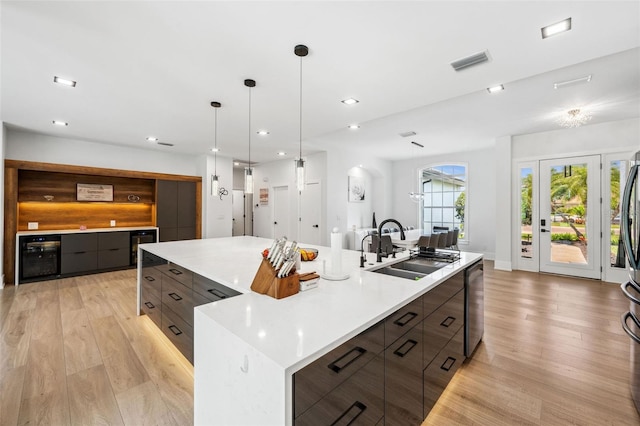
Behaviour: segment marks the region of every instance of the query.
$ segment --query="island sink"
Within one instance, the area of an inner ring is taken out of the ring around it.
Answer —
[[[447,262],[436,261],[432,259],[411,258],[371,271],[373,272],[396,276],[398,277],[415,280],[419,279],[436,271],[448,264]]]

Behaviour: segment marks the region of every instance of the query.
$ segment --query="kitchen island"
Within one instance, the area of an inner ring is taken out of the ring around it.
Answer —
[[[254,237],[234,237],[153,244],[145,244],[142,249],[243,294],[196,307],[194,314],[194,418],[196,424],[280,425],[294,423],[294,402],[293,375],[330,352],[375,326],[398,310],[408,305],[482,258],[480,254],[460,252],[460,259],[417,281],[375,273],[370,270],[408,257],[408,253],[399,254],[397,259],[383,259],[382,263],[375,263],[375,254],[368,253],[365,268],[359,268],[359,251],[343,250],[342,263],[343,271],[351,276],[343,281],[321,280],[318,287],[280,300],[252,292],[249,287],[262,259],[261,251],[271,245],[271,240]],[[301,272],[323,272],[323,266],[330,270],[330,247],[303,246],[319,250],[317,260],[301,263]]]

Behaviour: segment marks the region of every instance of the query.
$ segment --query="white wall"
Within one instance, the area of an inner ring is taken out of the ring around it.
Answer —
[[[375,153],[363,152],[342,147],[334,148],[327,152],[327,189],[326,218],[328,231],[335,227],[345,236],[343,243],[344,248],[351,246],[347,240],[347,233],[356,223],[349,223],[349,205],[347,196],[349,171],[356,167],[362,167],[371,177],[371,187],[369,191],[372,199],[371,211],[376,213],[376,218],[379,224],[383,219],[391,217],[392,210],[391,201],[392,188],[394,184],[393,180],[389,178],[392,174],[391,161],[375,158]],[[370,226],[369,219],[363,216],[363,225]]]
[[[262,163],[254,167],[254,201],[253,206],[254,230],[253,235],[268,238],[277,238],[282,237],[273,235],[273,205],[274,187],[283,186],[288,186],[289,205],[288,210],[289,216],[288,233],[287,237],[291,240],[296,240],[298,236],[298,211],[299,195],[296,188],[294,160],[286,159],[267,163]],[[317,202],[321,209],[325,200],[326,164],[326,153],[320,153],[306,157],[305,162],[306,174],[305,178],[307,182],[318,181],[322,183],[323,198]],[[269,202],[266,206],[259,203],[260,188],[267,188],[269,192]],[[323,231],[322,244],[326,244],[328,240],[327,233]],[[322,230],[327,230],[323,214],[323,219],[320,225]]]
[[[496,139],[495,151],[495,166],[496,176],[495,183],[496,193],[501,195],[496,197],[494,226],[497,231],[495,237],[495,261],[494,265],[496,269],[507,270],[512,270],[511,257],[511,243],[512,239],[511,234],[512,227],[511,204],[511,199],[510,194],[512,194],[511,180],[512,168],[511,160],[512,152],[511,153],[512,142],[510,136],[505,136]]]
[[[404,226],[413,226],[420,227],[418,204],[409,199],[409,192],[417,190],[416,186],[418,169],[437,163],[466,163],[468,168],[467,212],[465,233],[468,239],[468,244],[460,246],[461,250],[483,253],[487,259],[494,259],[496,232],[496,171],[495,148],[489,148],[484,150],[447,154],[435,156],[426,156],[415,159],[394,162],[392,179],[394,190],[392,200],[393,204],[392,217],[396,219]],[[501,197],[508,196],[500,194]]]
[[[204,155],[198,158],[198,174],[203,176],[202,193],[202,238],[228,237],[232,235],[232,200],[233,174],[233,163],[232,159],[218,156],[217,161],[217,168],[213,155]],[[219,178],[220,189],[225,189],[228,195],[211,194],[211,176],[216,172]]]
[[[0,227],[0,242],[3,242],[0,245],[0,268],[2,268],[2,272],[0,276],[0,288],[4,288],[4,269],[3,271],[4,260],[4,202],[0,211],[0,224],[3,224]],[[5,148],[6,140],[6,128],[3,122],[2,127],[0,135],[0,158],[4,159]],[[4,200],[4,166],[3,171],[0,175],[0,199]]]
[[[170,146],[159,149],[132,148],[128,147],[67,138],[62,138],[10,129],[7,134],[5,158],[10,159],[61,164],[163,173],[198,176],[197,157],[172,152]]]

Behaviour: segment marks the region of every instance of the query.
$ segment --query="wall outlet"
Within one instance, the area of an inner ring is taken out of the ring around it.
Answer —
[[[111,219],[110,224],[111,227],[115,227],[116,225],[116,220],[112,220]]]
[[[39,227],[39,223],[37,222],[28,222],[28,230],[37,230]]]

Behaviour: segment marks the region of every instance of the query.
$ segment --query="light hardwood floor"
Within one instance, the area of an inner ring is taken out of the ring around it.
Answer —
[[[148,318],[136,316],[135,271],[129,270],[88,276],[7,287],[0,291],[0,425],[33,424],[62,425],[118,424],[133,425],[188,425],[193,423],[193,368],[172,346]],[[629,396],[629,340],[620,328],[619,316],[628,306],[617,285],[531,273],[494,271],[491,262],[485,262],[485,336],[473,358],[462,366],[423,425],[640,425],[640,419]]]

